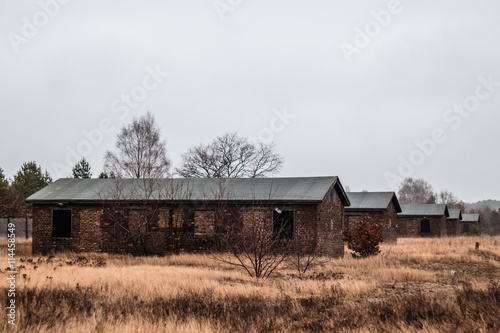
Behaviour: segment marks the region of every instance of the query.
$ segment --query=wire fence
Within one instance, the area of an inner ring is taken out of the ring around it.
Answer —
[[[15,226],[15,234],[16,238],[32,238],[32,218],[0,218],[0,238],[6,238],[8,233],[8,224],[12,222]]]

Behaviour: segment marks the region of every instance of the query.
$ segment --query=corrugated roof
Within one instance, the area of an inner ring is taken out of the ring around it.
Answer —
[[[347,192],[347,195],[351,204],[350,206],[345,208],[346,211],[369,210],[383,210],[387,209],[392,200],[397,212],[401,212],[401,208],[396,196],[394,192]]]
[[[459,209],[449,209],[449,215],[448,219],[461,219],[462,217],[461,210]]]
[[[239,201],[251,200],[266,201],[311,202],[321,202],[330,188],[338,185],[343,196],[344,204],[350,204],[337,176],[331,177],[283,178],[228,178],[224,179],[208,178],[200,178],[186,179],[182,178],[166,179],[60,179],[27,198],[26,202],[33,203],[56,202],[93,202],[107,200],[171,200],[175,201],[184,200],[209,201],[223,199]]]
[[[462,214],[462,222],[479,222],[480,218],[480,215],[478,214]]]
[[[449,214],[446,204],[404,204],[406,205],[401,205],[402,211],[401,213],[398,213],[398,216],[440,216],[444,215],[448,218]]]

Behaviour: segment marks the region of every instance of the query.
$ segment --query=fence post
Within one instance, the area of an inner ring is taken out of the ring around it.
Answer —
[[[28,235],[28,218],[26,214],[25,219],[25,237],[27,240],[29,236]]]

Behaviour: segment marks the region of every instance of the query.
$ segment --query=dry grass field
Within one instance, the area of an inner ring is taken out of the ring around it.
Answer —
[[[382,245],[380,255],[366,259],[355,259],[347,254],[344,259],[325,260],[301,276],[291,268],[283,267],[267,280],[259,281],[251,278],[243,271],[214,260],[210,255],[186,254],[161,257],[137,257],[89,253],[83,254],[64,253],[53,256],[31,256],[30,242],[19,240],[16,249],[18,274],[16,287],[17,323],[15,327],[8,326],[6,313],[1,314],[0,331],[22,332],[296,332],[500,332],[500,237],[485,236],[436,239],[399,239],[397,245]],[[7,253],[6,242],[0,245],[1,303],[7,305]],[[480,241],[480,249],[476,251],[473,246]],[[454,279],[449,275],[452,270],[457,272]]]

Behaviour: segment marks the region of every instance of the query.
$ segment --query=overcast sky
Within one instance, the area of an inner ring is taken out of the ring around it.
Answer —
[[[55,178],[68,176],[75,160],[82,155],[90,162],[95,176],[101,172],[105,150],[113,149],[116,134],[123,125],[150,111],[155,115],[174,165],[179,163],[181,154],[194,145],[208,142],[225,131],[267,142],[272,138],[286,161],[280,176],[338,175],[342,183],[353,191],[380,191],[397,190],[398,180],[406,176],[425,178],[436,190],[449,189],[462,200],[500,199],[500,129],[500,2],[495,0],[471,1],[386,1],[204,0],[80,1],[72,0],[12,1],[0,0],[0,165],[10,179],[25,161],[35,160]]]

